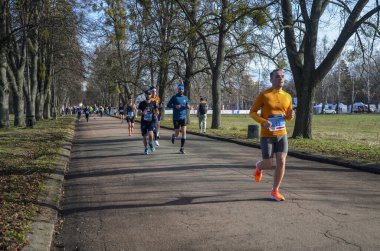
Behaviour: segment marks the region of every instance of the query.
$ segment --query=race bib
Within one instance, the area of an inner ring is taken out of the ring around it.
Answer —
[[[153,120],[153,113],[148,113],[144,115],[144,121],[145,121],[149,122]]]
[[[134,112],[128,112],[128,117],[133,117],[134,116]]]
[[[270,115],[268,118],[268,120],[273,124],[269,128],[270,131],[279,131],[285,129],[285,119],[283,114],[278,114],[280,115]]]

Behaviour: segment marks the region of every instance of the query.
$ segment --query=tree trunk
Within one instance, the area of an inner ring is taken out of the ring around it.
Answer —
[[[43,112],[45,100],[44,94],[41,90],[40,92],[40,86],[38,87],[39,91],[37,92],[36,101],[36,109],[35,113],[36,121],[39,121],[43,119]],[[39,85],[41,84],[40,82]]]
[[[194,32],[189,35],[188,44],[187,56],[185,74],[184,84],[185,86],[185,93],[191,101],[191,84],[194,74],[195,49],[197,37],[195,32]],[[189,13],[190,17],[192,20],[196,20],[196,14],[198,10],[198,5],[197,1],[192,0],[190,1],[191,9]],[[189,124],[191,123],[190,112],[188,109],[187,114],[187,119]],[[194,30],[196,27],[194,23],[190,22],[190,26],[189,30]],[[196,102],[195,100],[192,102]]]
[[[221,82],[222,70],[224,66],[225,54],[225,45],[226,29],[225,31],[226,26],[226,22],[224,18],[222,18],[220,27],[219,28],[219,39],[218,43],[217,56],[214,68],[212,70],[212,82],[213,110],[211,128],[214,129],[219,129],[221,122]],[[222,17],[224,17],[226,11],[226,3],[224,3],[224,7],[222,11]]]
[[[46,95],[46,97],[43,110],[43,118],[46,119],[50,119],[51,117],[51,111],[50,113],[51,109],[52,105],[51,106],[52,101],[51,96],[51,91],[49,87],[48,92]]]
[[[47,55],[48,59],[47,63],[46,76],[44,82],[44,87],[43,91],[45,99],[44,101],[43,108],[43,118],[45,119],[49,119],[51,116],[50,111],[52,104],[51,101],[51,93],[53,77],[53,66],[52,68],[53,62],[53,54],[51,51],[49,55]],[[56,105],[54,104],[53,104],[54,107]]]
[[[38,66],[37,81],[38,83],[36,101],[36,109],[35,111],[36,121],[39,121],[43,119],[43,112],[45,101],[46,98],[44,88],[45,90],[45,79],[47,74],[46,71],[46,49],[43,44],[40,52],[39,53]]]
[[[158,75],[158,88],[159,86],[158,94],[161,99],[161,101],[164,105],[165,104],[166,94],[166,89],[168,81],[168,70],[169,72],[168,66],[168,62],[166,59],[166,57],[161,57],[161,62]],[[163,107],[162,111],[161,118],[164,119],[165,113],[165,107]]]
[[[12,90],[13,98],[13,109],[15,117],[14,124],[14,126],[25,126],[25,115],[24,110],[25,106],[24,95],[23,91],[25,79],[24,73],[25,67],[25,60],[19,67],[19,68],[12,67],[12,70],[9,70],[7,74],[12,84],[11,86]],[[22,56],[19,58],[23,58]]]
[[[317,83],[313,83],[309,85],[302,85],[302,90],[297,90],[297,101],[296,118],[295,125],[292,137],[295,138],[312,138],[312,130],[313,106],[315,93],[316,89],[315,87]],[[312,81],[310,76],[306,81]]]
[[[25,102],[23,96],[23,94],[20,95],[13,92],[13,104],[15,120],[14,121],[14,126],[25,126],[26,124],[24,109],[25,109]]]
[[[189,44],[186,68],[185,73],[184,83],[185,89],[185,95],[188,96],[189,99],[191,99],[191,81],[193,77],[194,73],[193,74],[194,60],[194,39],[190,39]],[[187,120],[189,124],[191,123],[190,116],[190,110],[187,110]]]
[[[9,128],[10,124],[9,117],[9,84],[7,78],[7,65],[5,51],[4,53],[3,48],[2,46],[0,53],[0,128]]]
[[[0,128],[9,128],[10,124],[9,117],[9,85],[7,77],[7,69],[8,69],[6,53],[5,48],[6,48],[5,44],[6,30],[6,3],[2,0],[0,0]]]
[[[26,98],[26,126],[30,128],[33,128],[35,124],[36,120],[35,114],[36,108],[36,102],[38,86],[38,80],[37,76],[38,70],[38,42],[36,38],[30,43],[31,52],[29,54],[31,58],[29,67],[30,71],[30,75],[26,85],[24,89],[24,91]]]
[[[219,129],[221,122],[221,89],[220,85],[221,77],[221,71],[218,72],[218,68],[213,71],[212,76],[212,98],[213,102],[212,107],[213,108],[212,121],[211,128],[214,129]]]

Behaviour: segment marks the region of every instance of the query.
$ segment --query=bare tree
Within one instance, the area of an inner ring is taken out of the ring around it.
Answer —
[[[296,114],[296,119],[293,137],[312,138],[312,129],[311,131],[313,104],[316,88],[322,81],[335,63],[347,42],[368,19],[380,11],[380,7],[376,6],[368,11],[364,10],[368,4],[369,0],[359,0],[353,4],[341,1],[335,5],[342,7],[342,12],[346,13],[343,27],[337,39],[329,52],[319,65],[317,65],[316,58],[316,53],[318,33],[322,16],[328,6],[336,3],[326,0],[314,0],[310,2],[303,0],[298,1],[297,4],[289,0],[282,0],[281,4],[283,20],[282,21],[285,37],[286,50],[289,62],[293,75],[297,91],[298,107]],[[300,13],[296,12],[300,9]]]
[[[229,32],[238,22],[243,19],[249,14],[253,14],[252,19],[255,19],[254,25],[263,25],[261,13],[266,11],[266,9],[273,3],[263,4],[255,4],[251,6],[247,3],[243,4],[239,4],[233,1],[226,0],[216,1],[206,1],[204,6],[209,5],[210,9],[204,9],[204,15],[198,16],[196,20],[190,15],[190,11],[183,1],[179,0],[175,0],[185,13],[189,21],[196,27],[196,31],[203,43],[206,58],[211,70],[212,80],[212,101],[213,111],[211,128],[217,129],[220,127],[221,119],[221,91],[222,73],[224,66],[226,55],[226,39],[229,38]]]

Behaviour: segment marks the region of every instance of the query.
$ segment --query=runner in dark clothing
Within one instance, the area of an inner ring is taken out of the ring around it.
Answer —
[[[155,127],[157,116],[158,108],[156,103],[155,102],[151,102],[150,97],[151,99],[151,93],[148,89],[145,93],[146,100],[141,102],[140,103],[138,107],[138,111],[141,116],[141,131],[143,138],[144,148],[145,146],[144,154],[147,155],[149,151],[148,150],[148,143],[150,148],[151,152],[155,151],[155,147],[153,145],[153,131]],[[149,138],[149,142],[148,142],[147,141],[147,137]]]

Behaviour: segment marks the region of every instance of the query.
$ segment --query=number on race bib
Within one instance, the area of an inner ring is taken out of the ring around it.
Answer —
[[[273,124],[269,128],[270,131],[279,131],[284,129],[285,127],[285,119],[283,114],[278,114],[280,115],[270,115],[268,118],[268,120]]]
[[[152,113],[148,113],[144,115],[144,121],[145,121],[149,122],[153,120],[153,114]]]

